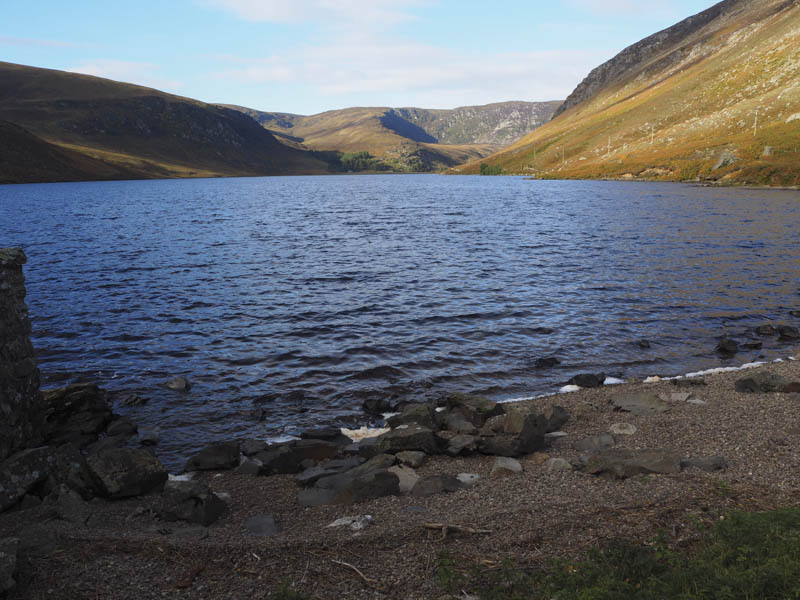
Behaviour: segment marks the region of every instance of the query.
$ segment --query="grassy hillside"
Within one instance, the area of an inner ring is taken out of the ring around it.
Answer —
[[[283,145],[251,119],[238,112],[142,87],[89,76],[0,62],[0,119],[18,125],[45,142],[68,152],[69,156],[84,155],[84,168],[75,170],[76,178],[85,179],[257,175],[324,172],[328,166],[308,153]],[[42,181],[61,180],[64,163],[32,165],[30,176]],[[0,179],[9,179],[4,164],[0,169]]]
[[[613,178],[659,180],[699,180],[713,182],[782,185],[800,185],[800,4],[791,0],[727,0],[631,47],[593,71],[566,102],[564,110],[554,120],[483,163],[506,172],[553,178]],[[479,162],[455,169],[458,173],[479,172]]]
[[[348,153],[368,152],[396,170],[431,170],[448,167],[488,156],[550,119],[560,102],[531,103],[525,102],[508,102],[482,106],[466,107],[450,110],[432,110],[413,108],[352,108],[330,111],[310,116],[264,112],[241,107],[231,107],[252,117],[286,143],[295,144],[299,143],[312,150]]]

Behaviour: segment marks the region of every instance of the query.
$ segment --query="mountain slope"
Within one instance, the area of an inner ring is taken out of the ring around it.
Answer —
[[[548,177],[606,177],[632,179],[691,180],[780,185],[800,185],[800,4],[795,0],[728,0],[635,44],[595,70],[573,91],[554,120],[484,162],[509,172]],[[455,171],[477,172],[477,163]]]
[[[18,126],[6,121],[0,121],[0,184],[63,181],[122,179],[134,177],[134,173],[122,168],[94,159],[82,154],[49,143]]]
[[[245,112],[286,143],[300,143],[309,149],[350,153],[365,151],[398,167],[421,164],[431,169],[458,164],[487,156],[550,119],[560,102],[529,103],[525,102],[508,102],[483,106],[465,107],[449,110],[431,110],[415,108],[360,107],[329,111],[311,116],[266,112],[235,106],[228,107]]]
[[[327,165],[303,152],[283,145],[251,119],[238,112],[142,87],[89,76],[0,62],[0,119],[16,124],[46,142],[116,167],[127,177],[175,177],[285,174],[303,172],[324,172]],[[105,178],[102,169],[96,173],[97,178]]]

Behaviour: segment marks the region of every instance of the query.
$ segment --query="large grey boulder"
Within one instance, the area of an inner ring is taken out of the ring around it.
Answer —
[[[478,450],[483,454],[512,457],[516,457],[531,453],[543,447],[545,442],[545,436],[548,420],[545,416],[537,411],[535,407],[524,405],[510,405],[506,410],[502,433],[490,435],[483,435],[478,441]]]
[[[456,410],[457,411],[449,411],[444,415],[443,422],[443,429],[457,434],[470,435],[477,434],[478,430],[472,422],[461,412]]]
[[[100,452],[87,458],[87,464],[96,482],[97,487],[101,495],[110,498],[121,498],[142,495],[162,486],[168,480],[168,473],[156,456],[142,449],[118,448]]]
[[[263,464],[262,473],[266,475],[275,474],[297,474],[305,468],[305,461],[311,461],[315,463],[336,457],[341,451],[343,447],[337,443],[314,439],[306,439],[271,445],[265,450],[257,453],[253,456]]]
[[[0,539],[0,594],[4,594],[14,588],[16,584],[15,578],[17,569],[17,557],[20,544],[19,539],[13,538]]]
[[[417,482],[412,490],[411,495],[415,497],[425,497],[442,493],[449,493],[464,489],[465,485],[456,477],[444,474],[438,474],[425,477]]]
[[[543,415],[547,420],[546,433],[560,431],[563,426],[569,421],[569,415],[563,407],[555,405],[552,405],[543,411]]]
[[[617,410],[630,413],[635,416],[652,416],[666,412],[670,409],[670,405],[653,393],[629,393],[619,394],[612,397],[611,402],[612,406]]]
[[[191,523],[207,526],[217,521],[227,511],[227,505],[221,498],[211,491],[207,485],[196,481],[169,481],[165,484],[162,496],[162,503],[160,515],[166,521],[182,520]]]
[[[772,393],[784,391],[792,384],[792,381],[785,377],[765,371],[761,371],[739,379],[735,383],[735,391],[742,393]]]
[[[397,461],[412,468],[418,468],[423,465],[427,458],[427,454],[419,451],[404,451],[396,454]]]
[[[403,407],[400,414],[390,417],[387,421],[388,426],[394,428],[406,424],[416,424],[431,429],[436,428],[433,408],[427,404],[415,403],[409,404]]]
[[[80,449],[96,441],[99,433],[105,430],[112,417],[112,410],[105,391],[91,383],[69,385],[61,388],[42,391],[45,410],[46,437],[49,444],[56,445],[66,443],[73,443]]]
[[[439,448],[433,430],[416,424],[404,425],[378,436],[375,443],[379,452],[390,454],[395,454],[402,451],[422,451],[428,454],[439,454]]]
[[[238,441],[230,441],[210,444],[201,449],[201,451],[189,458],[185,465],[184,471],[215,470],[223,470],[232,469],[239,465],[240,451]]]
[[[391,495],[400,495],[400,479],[397,474],[386,470],[380,470],[353,478],[343,487],[339,489],[332,502],[334,504],[353,504]]]
[[[0,466],[0,512],[4,511],[18,502],[30,490],[39,483],[45,480],[54,470],[56,463],[55,454],[49,446],[21,451],[6,459]]]
[[[61,484],[56,488],[48,499],[53,505],[57,518],[81,526],[85,525],[88,521],[92,514],[92,508],[77,492],[71,489],[66,484]]]
[[[397,461],[393,455],[381,454],[354,468],[342,472],[317,479],[313,486],[300,491],[297,497],[298,503],[304,506],[318,506],[328,504],[350,504],[388,495],[400,495],[400,481],[398,475],[387,470]]]
[[[487,420],[495,416],[501,415],[505,412],[503,406],[482,397],[459,394],[449,396],[446,400],[447,407],[451,412],[458,411],[470,422],[477,428],[481,428]]]
[[[472,454],[476,451],[478,438],[471,435],[458,434],[448,438],[445,448],[444,453],[450,456],[468,455]]]
[[[622,449],[615,448],[602,451],[592,455],[588,458],[585,468],[585,472],[609,479],[623,479],[641,474],[674,474],[681,472],[681,459],[679,455],[669,450],[661,449],[646,449],[642,450]]]

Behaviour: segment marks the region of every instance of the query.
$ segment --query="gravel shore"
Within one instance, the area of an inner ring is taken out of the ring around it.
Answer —
[[[210,528],[191,527],[158,520],[159,495],[119,501],[92,500],[93,513],[85,527],[50,518],[46,505],[0,515],[0,538],[12,536],[22,539],[17,586],[9,599],[267,598],[283,579],[312,598],[387,598],[422,599],[442,597],[434,574],[440,554],[447,549],[460,569],[479,563],[491,567],[510,557],[525,565],[543,564],[551,556],[579,557],[589,546],[618,538],[647,543],[661,530],[677,548],[690,543],[696,534],[692,522],[718,520],[728,509],[761,510],[800,505],[800,409],[800,393],[745,394],[734,391],[735,380],[762,369],[800,382],[800,360],[769,364],[753,370],[705,375],[706,386],[677,387],[670,381],[616,385],[527,401],[538,406],[562,405],[571,416],[562,436],[544,450],[550,456],[571,460],[580,455],[574,444],[591,435],[606,432],[616,422],[636,425],[636,434],[615,436],[617,448],[669,448],[687,459],[723,455],[728,470],[712,473],[689,469],[673,475],[645,475],[614,482],[576,471],[550,472],[530,457],[522,459],[523,474],[501,478],[489,476],[496,458],[478,455],[464,458],[432,457],[417,471],[419,475],[473,473],[482,477],[472,489],[423,498],[409,496],[387,497],[351,506],[300,507],[295,499],[299,487],[292,476],[251,477],[229,472],[198,475],[216,491],[230,494],[230,512]],[[643,391],[656,393],[671,403],[668,413],[639,417],[615,411],[608,401],[616,394]],[[248,537],[244,521],[259,514],[273,514],[283,531],[268,538]],[[361,531],[325,527],[340,517],[371,514],[372,525]],[[490,531],[486,533],[443,532],[423,527],[433,522]],[[672,397],[676,392],[690,392],[692,403]]]

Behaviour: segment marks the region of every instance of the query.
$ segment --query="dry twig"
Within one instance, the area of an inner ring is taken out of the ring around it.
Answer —
[[[379,582],[366,576],[363,572],[353,565],[349,563],[342,561],[331,559],[332,562],[341,565],[345,566],[355,571],[364,581],[366,583],[371,586],[377,586]]]
[[[424,523],[422,528],[437,530],[441,530],[442,534],[442,541],[446,538],[449,533],[454,533],[456,532],[472,534],[490,534],[492,530],[487,530],[477,529],[469,527],[456,525],[437,523]]]

